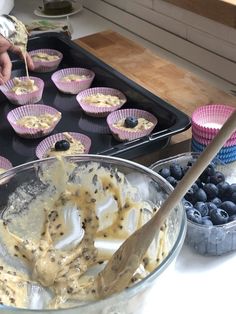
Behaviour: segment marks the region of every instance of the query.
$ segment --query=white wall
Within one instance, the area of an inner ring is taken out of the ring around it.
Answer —
[[[84,0],[84,6],[89,9],[123,27],[147,40],[208,71],[236,85],[236,29],[224,25],[180,8],[161,0]]]

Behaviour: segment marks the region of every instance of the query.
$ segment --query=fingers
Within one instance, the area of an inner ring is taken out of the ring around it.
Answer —
[[[33,70],[34,68],[33,60],[32,59],[28,53],[26,51],[26,61],[28,66],[30,70]],[[20,48],[19,47],[15,47],[15,46],[11,48],[11,51],[19,55],[21,58],[22,59],[24,60],[24,56]]]
[[[12,45],[6,38],[1,35],[0,36],[0,53],[6,52]]]
[[[0,64],[1,68],[0,79],[0,84],[4,84],[6,81],[10,79],[11,73],[12,65],[11,61],[7,52],[5,52],[0,54]]]

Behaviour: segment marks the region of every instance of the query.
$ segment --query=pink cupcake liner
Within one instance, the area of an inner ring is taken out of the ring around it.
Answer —
[[[211,138],[216,135],[219,130],[224,123],[227,119],[232,113],[235,109],[234,107],[229,106],[222,104],[211,104],[209,105],[201,106],[194,111],[192,117],[192,127],[195,132],[198,131],[205,135],[204,138]],[[230,137],[232,138],[236,138],[236,132]]]
[[[199,133],[194,131],[196,130],[192,130],[192,137],[198,142],[204,145],[209,145],[213,139],[214,137],[213,135],[213,137],[209,139],[209,138],[207,139],[198,134]],[[228,147],[235,146],[236,144],[236,138],[229,138],[231,139],[227,140],[223,147]]]
[[[34,67],[34,72],[50,72],[56,70],[60,63],[63,57],[63,54],[60,52],[56,50],[52,49],[37,49],[39,50],[34,50],[29,52],[29,54],[31,57],[36,54],[39,53],[46,53],[50,55],[55,55],[59,57],[57,60],[51,61],[34,61],[33,59]]]
[[[215,137],[219,130],[214,134],[215,133],[208,133],[204,131],[202,131],[193,126],[192,127],[192,134],[194,134],[194,135],[199,137],[205,140],[210,141]],[[227,142],[228,143],[232,141],[235,141],[236,139],[235,133],[233,133],[230,138]]]
[[[38,104],[33,104],[31,105],[27,105],[19,107],[10,111],[7,116],[7,119],[16,133],[20,136],[24,138],[39,138],[47,135],[52,132],[58,123],[61,119],[61,114],[59,111],[52,107],[46,105]],[[26,116],[36,116],[43,115],[46,114],[50,114],[54,116],[58,116],[58,120],[54,121],[52,125],[49,127],[45,129],[46,128],[29,128],[18,125],[17,122],[20,119]]]
[[[15,93],[11,92],[11,90],[14,86],[14,82],[13,79],[8,81],[4,85],[0,86],[0,89],[2,92],[12,104],[17,105],[33,104],[41,100],[43,92],[44,87],[44,83],[42,79],[35,77],[30,76],[29,78],[33,80],[34,80],[35,84],[38,88],[36,91],[20,95],[16,95]],[[25,75],[24,77],[17,77],[22,80],[26,80],[28,79]]]
[[[91,116],[96,117],[106,117],[109,113],[119,109],[124,105],[127,100],[126,96],[120,91],[116,89],[104,87],[97,87],[93,88],[87,89],[81,92],[77,95],[76,99],[85,113]],[[93,104],[85,101],[85,97],[97,94],[98,93],[100,93],[106,95],[117,96],[120,100],[120,104],[109,107],[100,107]]]
[[[110,130],[115,138],[120,141],[132,140],[145,136],[149,135],[155,127],[158,121],[157,120],[155,116],[148,112],[143,110],[135,109],[125,109],[121,110],[118,110],[113,112],[108,115],[107,120],[108,125],[110,129]],[[122,130],[114,126],[113,124],[122,119],[127,118],[125,117],[130,117],[143,118],[153,123],[153,126],[147,130],[137,131]]]
[[[82,68],[67,68],[58,71],[54,73],[51,77],[52,80],[56,86],[61,92],[71,94],[77,94],[82,91],[89,88],[90,87],[95,76],[94,72],[88,69]],[[65,76],[70,75],[72,74],[79,75],[85,75],[90,77],[88,78],[80,81],[74,82],[64,82],[60,80]]]
[[[0,168],[7,170],[11,169],[13,166],[11,162],[9,160],[2,156],[0,156]]]
[[[65,137],[64,133],[58,133],[50,136],[40,142],[36,148],[36,152],[35,152],[38,159],[40,159],[44,158],[45,153],[51,148],[54,147],[55,143],[60,140],[65,139]],[[75,139],[81,142],[84,147],[84,154],[90,153],[89,152],[91,145],[91,139],[87,136],[83,134],[79,133],[71,132],[66,132],[69,134]]]

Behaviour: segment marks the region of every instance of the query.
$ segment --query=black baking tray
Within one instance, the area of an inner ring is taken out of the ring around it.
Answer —
[[[62,113],[62,118],[53,133],[69,131],[84,133],[90,137],[92,141],[90,153],[117,156],[129,159],[133,159],[143,155],[162,148],[168,144],[172,135],[182,132],[190,127],[190,120],[188,116],[160,98],[148,91],[114,69],[78,45],[72,42],[66,35],[59,33],[46,33],[30,37],[28,45],[28,51],[43,48],[49,48],[58,50],[63,53],[63,59],[59,68],[76,67],[81,67],[90,69],[95,72],[95,78],[91,87],[98,87],[104,86],[118,89],[126,95],[128,102],[121,108],[136,108],[143,109],[150,112],[156,116],[158,120],[158,124],[150,135],[139,139],[123,143],[116,141],[111,134],[107,126],[105,118],[93,118],[86,115],[79,106],[74,95],[67,95],[58,91],[51,80],[52,73],[30,73],[30,75],[39,77],[44,80],[45,86],[42,100],[39,102],[54,107]],[[3,95],[0,95],[0,154],[7,158],[12,162],[14,166],[36,159],[35,152],[36,145],[43,139],[21,139],[13,130],[6,119],[7,113],[15,107],[7,101]],[[12,77],[25,75],[25,71],[23,62],[12,55],[11,57],[13,66]]]

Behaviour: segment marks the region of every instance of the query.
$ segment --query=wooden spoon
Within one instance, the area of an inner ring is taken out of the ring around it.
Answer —
[[[120,292],[126,287],[127,287],[134,273],[139,266],[143,257],[152,241],[156,233],[164,222],[170,212],[181,200],[192,185],[218,152],[236,128],[236,109],[222,127],[211,143],[207,147],[194,164],[175,188],[154,216],[144,225],[130,236],[113,255],[105,267],[98,275],[96,279],[98,295],[99,298],[104,298],[114,293]]]

